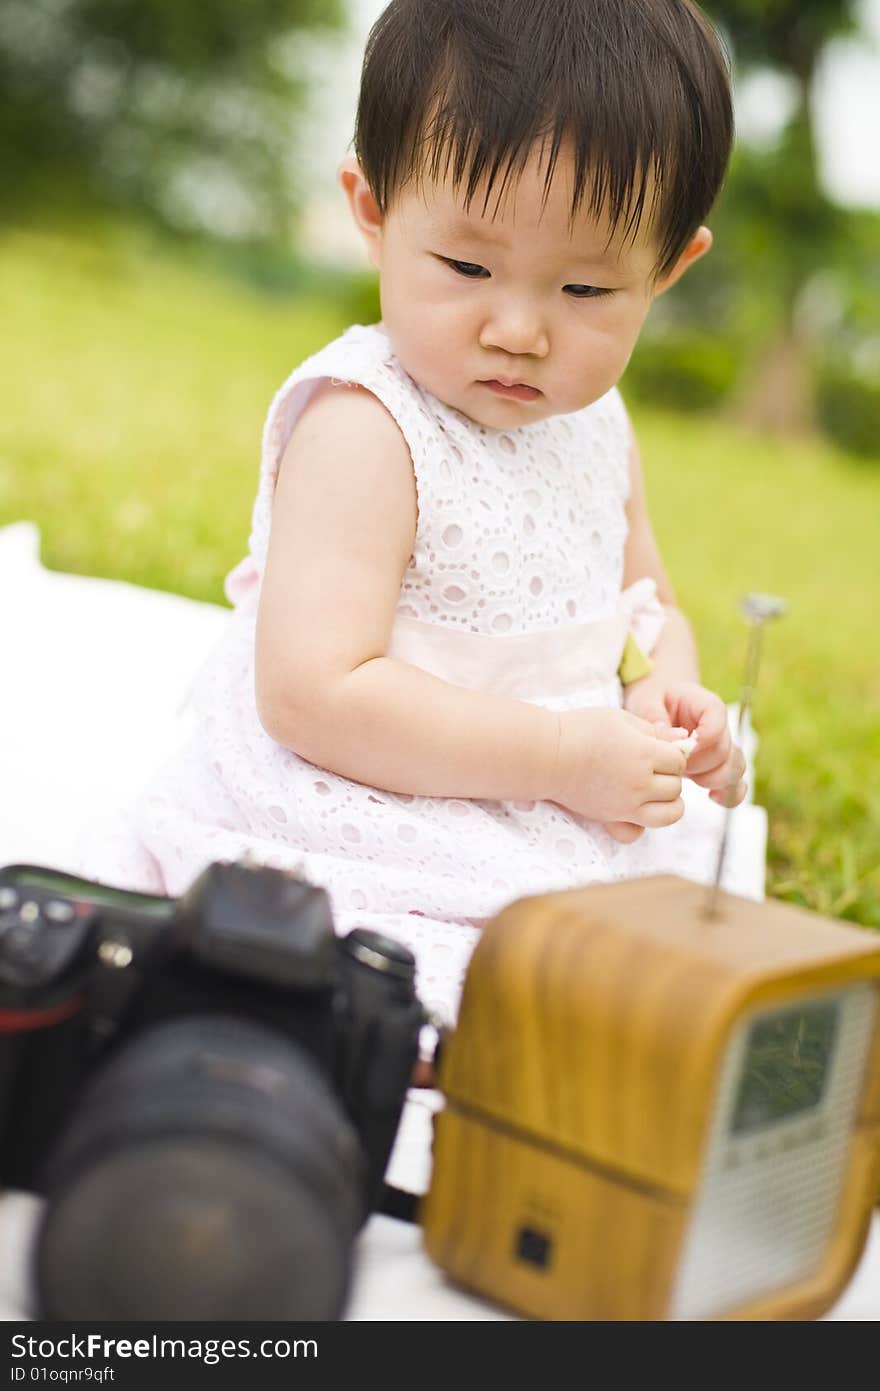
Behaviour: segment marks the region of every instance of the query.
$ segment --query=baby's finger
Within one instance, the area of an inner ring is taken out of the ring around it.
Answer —
[[[668,827],[680,820],[684,813],[684,800],[680,797],[672,801],[647,802],[638,808],[637,814],[645,827],[652,828]]]
[[[653,774],[665,774],[680,777],[684,774],[688,761],[686,753],[682,750],[678,742],[659,740],[655,742],[653,762]]]
[[[741,751],[735,747],[732,751],[730,758],[724,763],[708,770],[707,772],[699,773],[690,768],[688,771],[693,781],[706,788],[713,789],[722,789],[732,782],[737,782],[742,778],[745,771],[745,758]]]
[[[724,765],[730,756],[733,745],[729,730],[726,726],[715,739],[710,740],[708,735],[704,735],[702,729],[698,730],[698,742],[697,747],[689,762],[689,772],[691,776],[711,771]]]
[[[719,743],[726,737],[729,742],[730,735],[729,717],[727,707],[720,698],[712,698],[707,703],[699,715],[698,729],[700,740],[707,745]]]
[[[721,789],[710,791],[709,797],[723,807],[737,807],[744,799],[747,792],[747,783],[742,779],[728,796],[726,787]]]
[[[644,827],[631,823],[621,821],[606,823],[605,828],[615,841],[626,844],[631,843],[644,834]]]
[[[661,774],[655,774],[651,780],[648,790],[650,801],[673,801],[682,795],[682,780],[681,776]]]
[[[676,745],[684,753],[686,760],[690,758],[698,743],[698,735],[696,731],[689,735],[685,727],[673,727],[663,722],[656,722],[654,726],[656,737]]]

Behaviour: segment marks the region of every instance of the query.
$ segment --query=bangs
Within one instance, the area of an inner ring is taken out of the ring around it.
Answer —
[[[547,200],[561,153],[571,155],[573,180],[569,217],[571,231],[580,212],[608,219],[610,244],[619,233],[624,241],[635,237],[645,218],[651,227],[662,204],[661,192],[669,175],[663,153],[636,139],[631,145],[620,139],[619,127],[603,130],[600,123],[586,127],[559,110],[542,121],[522,119],[524,112],[511,113],[515,119],[483,129],[461,120],[460,107],[445,105],[428,121],[409,154],[401,185],[449,181],[468,211],[478,193],[482,192],[480,215],[496,218],[506,193],[516,185],[530,157],[537,153],[539,169],[543,167],[543,204]]]

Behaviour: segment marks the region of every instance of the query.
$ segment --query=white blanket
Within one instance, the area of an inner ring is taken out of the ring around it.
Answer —
[[[176,714],[193,677],[226,622],[227,609],[122,583],[49,572],[40,565],[38,529],[28,521],[0,529],[0,651],[3,655],[0,706],[0,864],[25,861],[76,871],[81,837],[129,806],[173,734]],[[461,1320],[502,1319],[508,1316],[448,1285],[422,1252],[417,1229],[383,1217],[373,1217],[361,1238],[358,1271],[348,1317],[354,1319]],[[32,1306],[26,1278],[26,1260],[39,1203],[29,1195],[11,1194],[0,1200],[0,1316],[26,1317]],[[872,1236],[858,1272],[829,1318],[880,1320],[880,1223],[875,1216]],[[390,1177],[401,1184],[418,1169],[429,1132],[429,1103],[412,1117],[406,1137],[402,1136]]]

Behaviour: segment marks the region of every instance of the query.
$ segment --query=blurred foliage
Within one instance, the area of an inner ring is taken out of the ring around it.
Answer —
[[[825,272],[814,275],[799,303],[799,313],[815,344],[814,357],[818,418],[825,431],[848,448],[880,463],[880,216],[865,216],[851,220],[846,239],[838,245],[837,252]]]
[[[855,27],[859,0],[702,0],[702,7],[731,40],[737,61],[743,65],[766,64],[781,70],[791,70],[802,80],[810,81],[818,54],[830,38]]]
[[[99,203],[135,208],[174,226],[204,227],[221,234],[271,236],[288,234],[297,193],[295,171],[295,114],[306,88],[296,44],[308,30],[339,26],[344,11],[341,0],[71,0],[2,0],[0,7],[0,161],[5,175],[0,193],[0,213],[21,218],[34,208],[51,208],[54,215]]]
[[[812,82],[821,53],[830,39],[855,27],[857,0],[802,1],[706,0],[705,8],[729,40],[737,73],[771,67],[795,79],[797,98],[792,115],[775,140],[763,145],[737,144],[727,183],[709,220],[716,239],[711,256],[694,267],[669,295],[659,298],[627,372],[626,385],[639,397],[701,408],[727,400],[730,410],[757,428],[807,431],[818,426],[847,447],[880,458],[880,213],[841,208],[824,193],[819,183],[810,107]]]
[[[720,268],[729,276],[736,274],[742,281],[743,306],[749,314],[748,327],[775,328],[788,323],[802,289],[816,271],[835,257],[839,248],[847,243],[850,212],[833,203],[819,187],[812,139],[807,120],[799,116],[789,122],[772,145],[759,149],[741,143],[732,161],[730,178],[711,220],[721,242],[714,256],[716,273]]]
[[[738,375],[740,362],[738,353],[733,343],[698,327],[691,329],[667,325],[641,339],[626,373],[625,386],[628,399],[665,402],[669,407],[688,410],[703,410],[718,405],[729,393]]]
[[[0,189],[0,219],[31,225],[49,210],[54,225],[92,220],[102,205],[146,215],[183,235],[192,255],[203,255],[238,281],[280,295],[304,292],[313,274],[290,249],[298,202],[297,113],[305,97],[312,32],[338,29],[345,22],[346,0],[6,0],[0,0],[0,160],[6,176]],[[792,78],[798,95],[791,117],[775,141],[758,146],[738,144],[728,182],[710,219],[716,240],[712,254],[657,303],[626,375],[630,395],[695,410],[723,408],[756,428],[807,432],[818,426],[850,449],[880,456],[879,215],[840,209],[819,185],[810,112],[811,85],[823,50],[832,37],[855,30],[860,0],[704,0],[704,7],[730,45],[737,81],[767,67]],[[342,271],[334,298],[346,304],[353,322],[370,322],[380,316],[374,276]],[[194,237],[208,244],[197,253]]]
[[[853,451],[876,460],[880,454],[880,364],[874,364],[872,371],[860,370],[858,363],[854,365],[833,357],[819,363],[816,374],[817,406],[820,420],[827,433]]]
[[[315,299],[332,305],[342,313],[346,324],[377,322],[381,317],[378,275],[372,269],[333,265],[308,259],[286,245],[251,241],[208,241],[197,238],[184,239],[176,238],[175,257],[209,271],[218,271],[230,280],[250,289],[282,298]],[[171,249],[166,244],[165,255]]]

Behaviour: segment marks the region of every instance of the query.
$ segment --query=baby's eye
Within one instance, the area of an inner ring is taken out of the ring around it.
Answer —
[[[563,287],[565,291],[575,298],[595,298],[607,296],[613,293],[611,289],[588,285],[578,284],[569,284]]]
[[[456,260],[449,258],[444,258],[447,264],[451,266],[457,273],[467,278],[478,278],[489,274],[485,268],[477,264]]]

